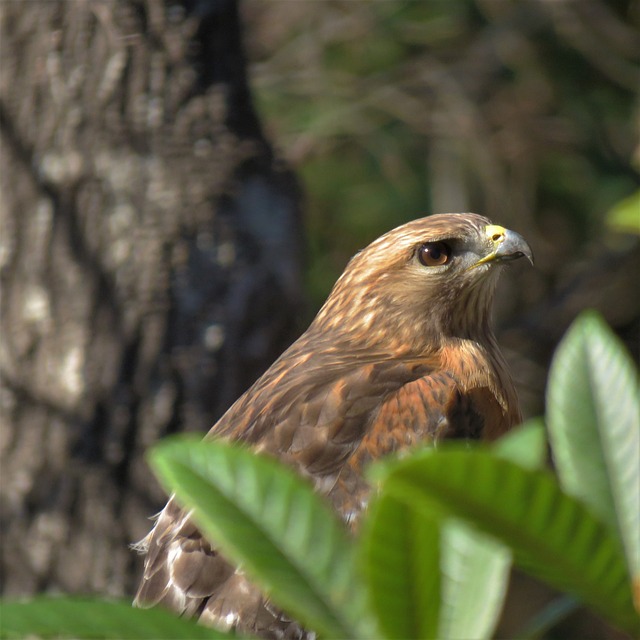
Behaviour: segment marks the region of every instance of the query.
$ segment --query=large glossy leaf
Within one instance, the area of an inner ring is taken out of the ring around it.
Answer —
[[[440,546],[441,526],[437,519],[402,502],[383,494],[372,503],[365,525],[361,548],[364,571],[366,575],[371,606],[376,615],[381,629],[387,638],[433,638],[437,635],[441,596],[440,589]]]
[[[616,530],[622,539],[631,572],[640,580],[640,399],[637,376],[633,364],[623,347],[600,318],[592,313],[586,313],[575,322],[558,348],[551,368],[547,399],[548,410],[547,417],[549,433],[560,481],[566,491],[580,498]]]
[[[508,432],[494,443],[492,447],[497,456],[512,461],[525,468],[531,469],[544,468],[547,458],[547,445],[545,428],[542,418],[534,418]]]
[[[552,475],[544,471],[529,469],[498,457],[484,449],[464,450],[442,448],[436,456],[428,452],[420,452],[404,460],[388,465],[383,491],[398,500],[430,514],[450,515],[461,518],[500,540],[512,549],[515,562],[525,570],[556,587],[574,594],[619,626],[634,631],[640,630],[640,621],[634,610],[630,586],[630,579],[622,548],[617,537],[580,502],[562,492]]]
[[[458,520],[448,518],[442,525],[441,560],[442,580],[442,600],[437,637],[443,639],[454,639],[473,638],[477,640],[492,637],[501,612],[508,583],[511,564],[511,552],[505,545]],[[492,446],[497,456],[516,462],[527,468],[542,468],[546,458],[546,442],[544,428],[541,420],[532,420],[508,433]]]
[[[507,547],[469,527],[462,522],[449,518],[441,519],[383,493],[372,503],[363,534],[362,551],[372,605],[387,636],[395,638],[490,638],[501,610],[508,580],[511,555]],[[543,465],[546,453],[545,434],[541,423],[536,421],[517,429],[496,443],[495,450],[502,457],[515,460],[528,467],[539,467]],[[372,467],[369,475],[376,477],[376,470]],[[379,467],[384,470],[385,462]]]
[[[356,574],[352,542],[342,524],[311,488],[290,470],[272,460],[236,446],[220,442],[194,442],[173,440],[159,444],[150,454],[151,465],[167,489],[176,493],[180,502],[194,510],[194,516],[200,527],[234,562],[242,564],[250,575],[291,615],[327,637],[355,637],[362,634],[366,624],[364,612],[365,592]]]
[[[477,640],[491,638],[501,612],[508,583],[511,564],[511,552],[505,545],[458,520],[448,518],[442,526],[441,565],[443,575],[442,602],[437,637],[444,639],[473,638]],[[544,428],[541,420],[531,420],[526,424],[514,429],[495,443],[492,448],[498,456],[515,462],[527,468],[542,468],[546,458],[546,442]]]
[[[504,545],[457,520],[447,518],[442,527],[441,561],[442,579],[442,598],[437,637],[443,640],[460,640],[470,638],[477,640],[491,638],[501,612],[508,582],[511,563],[511,554],[508,548]]]
[[[84,598],[68,598],[40,597],[26,602],[4,601],[0,603],[0,637],[13,638],[38,637],[43,638],[57,638],[163,640],[214,639],[232,638],[236,636],[200,626],[191,621],[173,615],[161,609],[134,609],[129,602],[115,602]]]

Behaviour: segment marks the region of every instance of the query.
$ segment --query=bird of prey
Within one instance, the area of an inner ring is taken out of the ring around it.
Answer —
[[[310,327],[227,412],[206,437],[240,441],[291,466],[308,479],[353,529],[371,491],[363,477],[363,467],[373,459],[417,445],[447,438],[495,439],[521,420],[515,388],[492,331],[490,316],[496,283],[502,264],[523,256],[533,262],[531,249],[520,235],[475,214],[443,214],[417,219],[387,233],[353,257]],[[157,518],[155,526],[139,546],[146,553],[144,573],[134,604],[145,608],[159,604],[208,624],[270,638],[305,637],[305,631],[278,611],[248,579],[203,538],[189,517],[172,498]]]

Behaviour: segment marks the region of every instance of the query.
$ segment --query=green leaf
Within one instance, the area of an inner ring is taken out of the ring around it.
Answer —
[[[508,547],[468,526],[459,520],[447,519],[443,526],[442,555],[443,588],[442,603],[437,637],[443,639],[473,638],[478,640],[492,637],[503,606],[510,573],[511,553]],[[498,457],[513,461],[526,468],[540,468],[544,465],[547,448],[544,426],[541,419],[535,419],[514,429],[498,440],[492,447]]]
[[[606,223],[609,228],[613,230],[640,235],[640,189],[615,205],[606,215]]]
[[[233,638],[237,636],[207,628],[158,608],[145,610],[133,608],[130,603],[71,597],[40,597],[25,602],[1,601],[0,606],[0,637],[9,638],[39,637],[44,638],[69,638],[159,640],[216,639]]]
[[[461,521],[448,518],[442,519],[415,509],[383,491],[372,504],[363,535],[362,549],[372,605],[379,618],[380,625],[388,637],[441,638],[487,638],[491,636],[500,614],[508,581],[511,555],[507,547],[471,528]],[[546,452],[544,429],[540,421],[532,422],[499,439],[494,448],[505,458],[513,458],[531,466],[543,465]],[[395,468],[397,461],[385,460],[369,467],[369,477],[383,479],[387,470]],[[427,448],[422,455],[439,455],[433,448]]]
[[[632,631],[640,631],[640,620],[634,610],[629,577],[623,551],[617,537],[580,502],[562,492],[554,478],[546,471],[526,469],[513,462],[502,459],[483,449],[471,450],[443,449],[436,454],[422,451],[387,468],[388,474],[384,484],[384,492],[400,501],[431,514],[459,517],[510,546],[514,554],[514,562],[528,572],[557,588],[575,594],[615,624]]]
[[[194,511],[194,518],[205,534],[221,548],[227,557],[246,568],[248,574],[291,615],[312,629],[328,637],[356,637],[363,634],[366,625],[364,589],[355,572],[353,544],[342,523],[309,485],[292,471],[275,461],[234,445],[217,441],[194,442],[173,440],[161,443],[151,451],[150,458],[152,467],[167,489],[175,492],[180,502]]]
[[[640,398],[638,380],[633,364],[624,348],[603,321],[593,313],[584,313],[572,326],[558,348],[552,364],[547,397],[549,434],[560,481],[565,490],[583,501],[619,534],[623,543],[630,571],[640,582]]]
[[[501,612],[509,578],[511,562],[511,554],[508,548],[502,544],[457,520],[447,519],[442,528],[442,603],[437,637],[442,640],[457,640],[468,638],[479,640],[492,637]]]
[[[380,626],[389,638],[490,638],[500,615],[509,576],[511,554],[507,547],[453,519],[441,520],[400,502],[383,492],[379,499],[373,502],[363,536],[362,550],[372,606],[379,619]],[[503,457],[516,460],[524,466],[539,467],[543,465],[546,453],[545,431],[540,420],[522,426],[503,437],[495,445],[496,452]],[[383,476],[385,467],[393,462],[385,461],[370,469],[370,477]]]
[[[513,429],[496,441],[493,448],[497,456],[514,462],[525,468],[534,469],[544,467],[547,455],[546,434],[543,419],[535,418]]]
[[[437,637],[443,639],[473,638],[478,640],[492,637],[502,609],[509,579],[511,563],[511,552],[506,546],[457,520],[447,519],[443,527],[442,546],[443,598]],[[544,425],[541,419],[535,419],[515,428],[497,441],[492,448],[499,457],[513,461],[526,468],[542,468],[545,462],[547,449]]]
[[[438,619],[440,599],[440,568],[439,564],[440,526],[436,519],[403,503],[383,494],[373,502],[364,525],[361,548],[363,569],[367,579],[371,607],[377,616],[380,628],[388,638],[433,638],[437,636]]]

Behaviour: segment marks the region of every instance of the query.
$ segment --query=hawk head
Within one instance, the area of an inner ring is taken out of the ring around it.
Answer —
[[[500,265],[523,256],[533,263],[532,251],[524,239],[515,232],[493,224],[487,218],[474,214],[439,214],[415,220],[388,232],[356,255],[350,262],[312,325],[313,331],[337,339],[343,338],[353,344],[395,351],[420,351],[438,346],[438,341],[444,338],[466,338],[479,339],[491,335],[489,325],[490,311]]]

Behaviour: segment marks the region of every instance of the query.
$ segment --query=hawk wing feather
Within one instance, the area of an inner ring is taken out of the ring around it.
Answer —
[[[325,494],[347,523],[354,527],[368,499],[370,488],[363,478],[362,468],[369,461],[416,444],[457,434],[448,433],[462,397],[459,384],[452,375],[435,370],[435,363],[386,359],[368,363],[345,372],[336,366],[323,368],[323,384],[308,388],[295,382],[309,380],[309,376],[297,377],[293,369],[280,379],[280,389],[266,393],[268,386],[260,384],[240,399],[208,436],[244,441],[263,452],[277,457],[311,478],[319,492]],[[204,622],[274,637],[302,637],[303,630],[272,607],[257,588],[219,554],[201,535],[186,512],[172,498],[159,516],[145,543],[147,551],[143,581],[136,598],[137,606],[164,605],[185,615],[196,615]],[[281,376],[277,366],[272,375]]]

